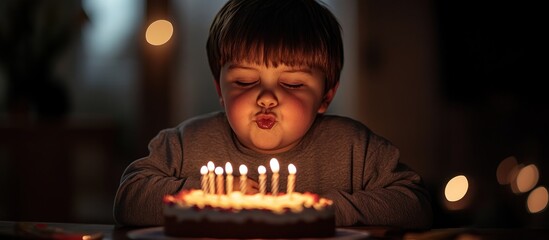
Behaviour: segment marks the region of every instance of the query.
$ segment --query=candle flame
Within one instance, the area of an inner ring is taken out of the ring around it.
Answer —
[[[218,175],[222,175],[224,171],[223,168],[218,166],[218,167],[215,168],[215,174]]]
[[[233,169],[231,163],[229,162],[227,162],[225,166],[225,171],[227,174],[231,174],[233,173]]]
[[[211,161],[210,160],[207,164],[207,167],[209,171],[214,171],[215,166],[213,162]]]
[[[246,175],[248,171],[247,167],[243,164],[239,166],[239,170],[241,175]]]
[[[290,174],[296,174],[296,170],[297,172],[295,165],[291,164],[288,165],[288,170]]]
[[[261,164],[258,168],[258,173],[261,174],[265,174],[266,172],[266,168],[262,165]]]
[[[202,166],[200,170],[200,172],[203,176],[204,175],[208,173],[208,168],[206,166]]]
[[[278,173],[280,168],[279,165],[278,160],[276,158],[272,158],[270,161],[270,165],[272,172],[277,173]]]

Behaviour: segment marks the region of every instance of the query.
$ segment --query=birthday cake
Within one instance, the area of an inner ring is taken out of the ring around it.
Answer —
[[[332,201],[312,193],[297,193],[272,195],[268,194],[261,194],[245,195],[238,191],[227,194],[210,194],[200,190],[184,190],[174,195],[166,195],[163,200],[164,222],[164,232],[166,236],[181,237],[214,238],[310,238],[331,237],[335,235],[335,223],[334,210]]]

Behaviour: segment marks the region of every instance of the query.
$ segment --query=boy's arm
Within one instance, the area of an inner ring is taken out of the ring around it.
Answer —
[[[337,226],[365,225],[388,226],[411,229],[428,229],[432,223],[432,212],[429,194],[423,186],[420,176],[403,164],[399,163],[399,150],[387,141],[374,136],[369,142],[371,151],[366,151],[365,161],[354,166],[364,166],[363,172],[360,183],[354,188],[352,193],[337,190],[330,192],[326,196],[334,200],[336,208],[336,222]]]
[[[175,129],[161,131],[149,144],[149,156],[132,162],[126,169],[122,176],[120,184],[116,194],[114,205],[114,217],[117,224],[122,225],[140,226],[159,225],[163,224],[162,205],[162,200],[164,195],[169,194],[174,194],[183,188],[200,187],[200,179],[184,178],[179,178],[182,164],[181,142]]]

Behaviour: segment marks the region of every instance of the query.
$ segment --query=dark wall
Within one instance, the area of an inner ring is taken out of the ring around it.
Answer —
[[[440,156],[454,169],[469,173],[477,186],[475,198],[467,210],[459,211],[450,211],[442,210],[437,213],[437,224],[442,226],[463,225],[494,226],[547,226],[547,213],[527,214],[526,203],[527,194],[513,194],[508,186],[500,186],[495,179],[496,169],[499,163],[508,156],[515,156],[521,164],[536,164],[540,172],[539,186],[547,186],[549,170],[547,162],[549,155],[549,110],[545,82],[547,78],[545,50],[546,46],[542,7],[537,4],[514,1],[435,1],[436,27],[439,44],[438,54],[440,61],[439,75],[441,99],[450,111],[444,116],[447,125],[441,132]]]

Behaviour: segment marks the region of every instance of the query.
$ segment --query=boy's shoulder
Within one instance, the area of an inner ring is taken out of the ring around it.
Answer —
[[[226,119],[225,114],[224,112],[220,111],[214,111],[216,112],[212,112],[199,115],[189,118],[181,122],[178,126],[178,127],[187,126],[185,127],[192,126],[206,124],[210,124],[214,122],[218,122],[222,120]]]
[[[366,125],[360,121],[349,117],[337,115],[323,115],[318,118],[319,122],[318,126],[319,130],[325,134],[335,136],[343,136],[344,140],[346,138],[352,141],[367,141],[374,145],[392,144],[389,140],[384,137],[377,134],[373,131]]]
[[[370,132],[370,129],[366,125],[359,121],[355,119],[349,117],[337,115],[327,114],[319,116],[318,120],[320,125],[324,128],[330,129],[336,131],[350,131],[354,132],[359,131],[363,131]]]
[[[183,134],[189,136],[189,135],[194,136],[201,133],[204,135],[208,135],[209,132],[215,132],[219,133],[220,130],[224,128],[228,125],[224,112],[213,112],[195,116],[187,119],[181,122],[175,126],[167,128],[161,130],[158,135],[161,136],[175,137]]]
[[[195,116],[185,120],[173,127],[164,129],[160,131],[159,135],[169,138],[176,138],[181,140],[179,141],[184,141],[190,139],[194,142],[210,141],[212,139],[230,137],[230,125],[229,125],[224,112],[218,111],[220,112],[213,112]]]
[[[217,112],[213,112],[200,115],[187,119],[180,123],[176,128],[177,130],[182,131],[216,131],[221,129],[219,128],[224,128],[228,123],[224,112],[219,111]]]

